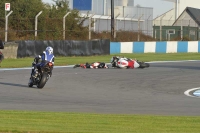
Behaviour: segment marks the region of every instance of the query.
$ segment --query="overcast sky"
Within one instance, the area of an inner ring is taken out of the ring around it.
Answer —
[[[152,7],[153,9],[153,18],[154,18],[168,11],[173,8],[173,3],[171,2],[169,2],[161,0],[135,0],[134,3],[135,5],[139,5],[138,4],[143,7]],[[52,3],[52,0],[42,0],[43,2],[48,3]]]

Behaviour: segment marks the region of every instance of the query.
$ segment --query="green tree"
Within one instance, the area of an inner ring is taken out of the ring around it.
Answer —
[[[82,36],[83,33],[87,31],[87,27],[83,27],[81,18],[79,16],[79,12],[76,10],[70,10],[68,4],[69,3],[65,0],[54,0],[54,4],[52,5],[45,3],[44,3],[40,0],[10,0],[9,2],[11,5],[11,9],[13,12],[9,17],[9,35],[16,39],[30,39],[28,40],[34,39],[35,20],[35,16],[42,10],[42,14],[38,17],[38,37],[37,39],[45,40],[46,39],[54,39],[58,40],[62,39],[63,23],[63,17],[67,12],[71,12],[69,16],[66,19],[66,38],[68,38],[68,36]],[[0,30],[3,30],[5,26],[5,4],[8,0],[1,0],[0,5]]]

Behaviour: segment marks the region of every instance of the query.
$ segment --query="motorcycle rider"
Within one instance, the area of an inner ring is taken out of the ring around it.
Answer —
[[[117,56],[113,56],[111,59],[111,63],[112,67],[117,67],[117,63],[121,57]]]
[[[95,62],[91,64],[88,63],[84,64],[76,64],[73,68],[79,67],[84,68],[95,68],[93,69],[102,68],[108,68],[108,66],[103,62]]]
[[[48,46],[45,51],[34,58],[34,63],[33,61],[32,66],[31,77],[35,77],[36,77],[38,73],[38,67],[41,63],[46,61],[51,62],[54,66],[54,59],[53,48],[49,46]],[[53,66],[49,74],[49,77],[53,76],[52,75]],[[32,82],[32,78],[30,78],[29,84],[30,83]]]
[[[120,68],[124,68],[125,67],[124,64],[122,66],[121,63],[122,63],[121,60],[127,61],[129,63],[127,65],[129,66],[125,66],[128,68],[133,68],[131,69],[135,68],[139,68],[140,66],[137,61],[138,60],[132,60],[134,59],[127,58],[123,56],[124,57],[117,56],[113,56],[111,59],[111,63],[112,67]]]

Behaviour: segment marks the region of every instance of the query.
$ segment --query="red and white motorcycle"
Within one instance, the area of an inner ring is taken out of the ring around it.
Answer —
[[[135,60],[128,58],[115,56],[111,58],[111,63],[112,67],[117,68],[125,68],[129,69],[127,68],[133,68],[131,69],[136,68],[146,68],[150,66],[150,65],[151,64],[147,63],[141,61]]]

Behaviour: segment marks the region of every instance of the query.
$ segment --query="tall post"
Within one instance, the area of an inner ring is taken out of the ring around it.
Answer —
[[[37,29],[38,21],[38,17],[42,12],[41,10],[35,17],[35,40],[37,36]]]
[[[143,16],[143,14],[139,17],[138,22],[138,41],[140,41],[140,20]]]
[[[7,38],[8,28],[8,18],[13,11],[11,11],[6,15],[6,19],[5,17],[6,21],[5,28],[5,42],[7,42]]]
[[[65,18],[72,12],[68,12],[63,18],[63,40],[65,40],[65,29],[66,31],[65,22]]]
[[[114,38],[114,24],[115,26],[114,17],[114,0],[111,0],[111,38]]]

